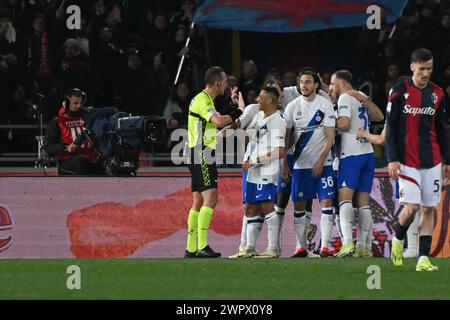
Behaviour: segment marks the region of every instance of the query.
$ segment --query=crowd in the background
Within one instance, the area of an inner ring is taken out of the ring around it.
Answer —
[[[31,111],[37,92],[45,97],[45,110],[48,121],[59,109],[61,99],[69,88],[79,88],[88,93],[88,104],[95,106],[115,106],[126,112],[143,115],[162,115],[170,93],[171,86],[182,54],[187,53],[181,77],[189,86],[198,85],[193,73],[202,71],[205,60],[201,43],[201,29],[193,29],[192,45],[188,50],[184,48],[196,3],[192,0],[176,1],[178,8],[170,12],[163,12],[151,1],[94,0],[88,1],[45,0],[0,0],[0,95],[2,99],[3,123],[7,118],[10,123],[30,123]],[[81,30],[69,30],[66,25],[67,18],[71,16],[65,12],[69,4],[77,4],[82,11]]]
[[[199,26],[189,30],[198,1],[192,0],[144,1],[110,0],[71,1],[65,0],[0,0],[0,91],[2,114],[0,124],[34,124],[32,104],[38,105],[37,94],[45,96],[43,108],[46,122],[56,114],[65,93],[69,88],[79,88],[88,93],[88,104],[95,106],[114,106],[123,111],[138,115],[158,115],[166,117],[170,129],[185,126],[187,119],[187,111],[191,97],[203,87],[202,76],[207,67],[217,63],[208,50],[208,29]],[[434,81],[445,89],[450,96],[450,0],[410,0],[392,34],[393,24],[382,23],[382,30],[369,30],[362,28],[355,43],[360,71],[359,84],[367,81],[371,82],[373,100],[385,111],[387,93],[391,86],[402,77],[409,74],[409,55],[415,48],[426,47],[432,50],[435,57]],[[267,72],[261,72],[256,58],[244,57],[240,74],[229,78],[230,84],[237,84],[248,104],[254,102],[260,87],[266,78],[273,77],[280,79],[285,87],[295,85],[299,69],[279,69],[275,60]],[[67,18],[66,7],[70,4],[81,6],[82,18],[80,30],[69,30],[66,25]],[[28,143],[31,149],[35,141],[15,140],[13,132],[1,131],[2,153]],[[333,70],[316,65],[324,82],[328,83]],[[173,87],[181,56],[186,53],[186,59],[180,74],[180,82]],[[192,37],[189,48],[184,48],[188,35]]]
[[[435,58],[435,63],[432,80],[444,88],[448,97],[450,93],[450,1],[410,0],[403,12],[403,16],[397,20],[395,29],[390,39],[393,24],[384,24],[381,30],[364,30],[359,34],[358,43],[360,64],[362,69],[363,79],[371,81],[376,84],[376,92],[373,98],[384,110],[386,105],[386,97],[389,90],[401,77],[410,74],[409,57],[413,50],[422,47],[430,48]]]

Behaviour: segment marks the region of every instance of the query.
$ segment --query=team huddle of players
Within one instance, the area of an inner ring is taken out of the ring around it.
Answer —
[[[282,89],[276,80],[267,80],[260,92],[258,104],[248,105],[236,124],[249,134],[243,168],[243,201],[245,205],[239,251],[229,258],[275,258],[281,255],[281,232],[285,210],[290,196],[294,205],[294,224],[298,247],[292,257],[317,256],[307,250],[306,241],[312,214],[311,205],[312,200],[318,198],[322,212],[320,221],[321,241],[320,258],[331,257],[330,239],[334,222],[333,201],[336,209],[336,225],[343,244],[336,257],[372,257],[372,240],[373,222],[369,202],[375,167],[375,157],[371,141],[366,138],[370,121],[383,121],[382,111],[362,93],[352,89],[352,74],[346,70],[340,70],[333,74],[329,88],[324,88],[318,75],[310,69],[306,69],[298,75],[298,85]],[[418,225],[419,217],[417,212],[410,230],[409,244],[412,248],[406,252],[405,257],[417,256]],[[265,220],[267,222],[268,240],[267,250],[261,254],[255,250],[256,242]],[[358,214],[357,237],[356,247],[353,241],[354,206]]]
[[[359,129],[368,129],[369,120],[382,121],[383,115],[379,108],[368,100],[364,94],[353,90],[351,72],[344,70],[337,71],[332,77],[328,94],[322,90],[319,76],[313,70],[307,69],[298,74],[298,86],[281,89],[278,81],[268,80],[261,89],[257,104],[247,106],[237,124],[248,133],[250,139],[244,156],[243,197],[245,208],[239,252],[230,257],[234,258],[243,257],[271,258],[280,256],[280,235],[286,206],[290,196],[294,204],[294,224],[297,237],[297,249],[292,257],[306,257],[311,254],[306,249],[306,240],[311,218],[311,200],[318,198],[322,209],[320,224],[321,236],[321,244],[320,257],[332,256],[329,246],[334,220],[333,199],[339,197],[339,213],[337,223],[342,238],[343,246],[336,256],[343,257],[354,254],[358,256],[371,256],[372,220],[369,203],[369,199],[375,167],[375,161],[372,144],[366,139],[356,137]],[[257,239],[264,220],[268,223],[268,247],[264,253],[257,253],[255,249]],[[358,241],[356,247],[353,242],[353,200],[355,191],[357,194],[355,198],[359,215]],[[340,143],[336,143],[336,135],[340,136]]]

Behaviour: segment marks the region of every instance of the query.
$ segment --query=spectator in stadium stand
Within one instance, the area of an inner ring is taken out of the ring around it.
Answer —
[[[89,22],[87,27],[90,38],[92,45],[98,41],[99,30],[107,26],[111,34],[112,42],[118,47],[122,47],[126,41],[127,35],[123,29],[122,22],[122,14],[119,6],[115,4],[111,4],[107,6],[103,5],[103,1],[97,1],[92,8],[93,14]]]
[[[255,62],[252,60],[246,60],[242,63],[241,76],[239,80],[238,85],[243,94],[244,100],[248,104],[253,102],[248,102],[248,94],[247,96],[248,91],[254,91],[250,98],[252,98],[252,96],[256,97],[256,93],[259,89],[260,85],[258,78],[258,69]]]
[[[9,18],[10,17],[0,17],[0,54],[11,54],[15,53],[16,39],[16,31]]]
[[[164,62],[170,69],[172,78],[175,78],[182,56],[185,55],[185,59],[179,76],[190,83],[192,87],[197,87],[201,85],[197,79],[202,76],[199,73],[203,65],[205,58],[203,54],[198,49],[199,41],[193,41],[198,38],[192,37],[188,47],[185,47],[187,36],[187,30],[183,25],[179,25],[174,34],[173,39],[168,45],[167,49],[164,50]]]
[[[246,89],[247,89],[245,95],[245,101],[247,105],[257,103],[258,92],[258,88],[255,86],[247,86]]]
[[[116,76],[114,82],[115,96],[120,98],[123,102],[123,111],[128,112],[134,115],[145,115],[149,113],[154,97],[153,98],[150,91],[151,87],[151,76],[152,70],[143,65],[141,54],[138,50],[132,50],[127,55],[126,64]]]
[[[405,68],[404,64],[402,61],[401,56],[398,55],[397,50],[397,45],[391,39],[384,44],[377,60],[377,65],[375,70],[376,74],[376,79],[381,82],[385,77],[385,73],[388,66],[392,64],[396,64],[400,66],[402,72]]]
[[[0,2],[0,15],[1,17],[4,13],[12,23],[14,27],[23,31],[24,29],[23,15],[23,11],[21,7],[22,4],[20,0],[13,0],[11,1],[6,1]]]
[[[146,36],[149,49],[149,53],[153,56],[158,54],[166,48],[169,42],[169,32],[168,28],[165,14],[160,12],[155,15],[153,19],[153,24],[150,29],[147,33]]]
[[[79,88],[85,92],[91,89],[92,82],[91,84],[92,77],[89,62],[89,57],[84,52],[79,49],[78,41],[74,39],[67,39],[63,45],[63,51],[64,55],[61,60],[58,75],[63,84],[63,92],[66,92],[70,88]]]
[[[375,90],[373,99],[379,107],[385,115],[385,107],[387,103],[387,99],[388,93],[390,89],[398,80],[400,76],[400,68],[398,64],[393,62],[393,63],[388,64],[382,74],[380,72],[380,77],[377,82],[375,86]]]
[[[446,10],[441,16],[439,22],[438,30],[434,31],[432,38],[433,39],[432,44],[432,49],[441,56],[446,46],[450,45],[450,10]]]
[[[181,6],[181,11],[179,11],[173,14],[170,20],[170,24],[173,26],[178,27],[176,26],[182,25],[188,30],[193,20],[194,13],[196,4],[193,0],[183,0]]]
[[[388,39],[389,34],[392,28],[392,25],[387,23],[385,19],[386,15],[382,9],[381,16],[381,29],[370,30],[364,25],[358,36],[358,60],[363,74],[370,74],[374,68],[376,68],[378,57],[380,50]]]
[[[28,1],[28,4],[25,4],[26,11],[27,11],[31,14],[35,14],[37,13],[44,16],[50,21],[53,17],[55,8],[54,9],[54,4],[47,0],[36,0],[32,1]]]
[[[259,90],[260,83],[258,77],[258,69],[256,63],[252,60],[245,60],[242,65],[241,76],[238,83],[238,87],[245,93],[247,88],[251,86],[256,86]]]
[[[181,127],[186,127],[187,123],[189,105],[191,101],[190,92],[188,83],[184,81],[180,81],[173,89],[173,91],[167,102],[163,115],[166,119],[169,128],[174,129]]]
[[[418,20],[421,17],[427,17],[431,15],[437,15],[442,7],[436,2],[441,2],[442,5],[444,5],[442,2],[449,2],[447,1],[433,1],[435,2],[428,0],[410,0],[412,1],[408,1],[403,14],[405,16],[410,16],[414,14],[416,15]]]
[[[116,4],[111,4],[107,6],[106,18],[104,20],[104,24],[110,28],[112,32],[113,38],[116,42],[117,43],[122,44],[126,41],[127,35],[122,29],[123,29],[122,24],[122,15],[120,7]]]
[[[58,53],[56,46],[56,42],[52,33],[47,30],[47,24],[45,16],[40,15],[36,15],[33,21],[33,33],[24,42],[20,53],[19,60],[24,70],[22,74],[28,78],[26,79],[31,79],[38,70],[49,70],[53,72],[56,70],[58,61],[57,59]]]
[[[90,175],[102,173],[101,165],[93,148],[87,139],[76,139],[84,130],[86,111],[83,107],[86,101],[86,94],[79,89],[73,88],[66,93],[64,100],[57,116],[53,118],[47,127],[44,147],[48,154],[57,158],[58,166],[58,171],[60,175]]]
[[[282,78],[283,87],[297,86],[297,73],[293,70],[288,70],[284,72]]]
[[[166,65],[162,64],[154,71],[151,77],[151,88],[152,104],[149,109],[152,115],[162,115],[164,108],[168,98],[171,94],[172,80],[169,69]]]
[[[420,38],[415,27],[415,24],[411,23],[409,19],[400,18],[397,24],[399,30],[395,33],[394,38],[398,55],[403,58],[410,56],[414,50],[423,46],[423,39]]]
[[[86,21],[83,17],[81,20],[81,28],[74,31],[74,38],[78,41],[78,45],[80,49],[81,50],[87,55],[89,56],[90,52],[89,40],[87,30],[87,23]]]
[[[183,70],[185,70],[189,60],[192,53],[191,47],[185,48],[185,45],[187,37],[187,30],[184,26],[180,25],[176,30],[172,39],[165,50],[163,52],[163,60],[166,65],[170,68],[171,74],[175,77],[179,64],[182,55],[186,54],[185,58],[185,62],[183,66]]]
[[[264,82],[268,80],[271,80],[276,79],[280,81],[281,81],[282,77],[280,70],[276,67],[272,67],[267,73],[264,78]]]
[[[123,28],[130,34],[141,34],[147,27],[147,13],[148,5],[150,1],[121,1],[117,3],[121,5],[122,18],[123,22]]]
[[[400,76],[400,67],[396,63],[392,63],[387,66],[386,75],[387,73],[387,80],[391,81],[395,83],[397,82]]]
[[[113,83],[114,72],[116,72],[121,56],[121,50],[113,41],[111,29],[105,26],[98,31],[98,39],[91,42],[90,51],[90,63],[92,70],[94,82],[101,93],[101,99],[103,104],[108,105],[115,105],[116,101],[113,100],[114,96]]]
[[[17,58],[11,54],[6,55],[0,55],[0,96],[2,99],[2,119],[1,123],[6,124],[7,120],[5,119],[10,119],[10,121],[12,117],[24,116],[13,108],[13,102],[14,92],[19,89],[20,83],[20,79],[19,74],[17,68]]]

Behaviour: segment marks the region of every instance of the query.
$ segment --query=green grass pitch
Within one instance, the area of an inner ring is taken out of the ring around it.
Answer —
[[[437,272],[415,272],[416,259],[404,260],[404,267],[397,268],[392,265],[390,260],[381,258],[365,259],[350,258],[340,259],[295,259],[283,258],[266,260],[256,259],[235,260],[227,259],[210,260],[206,259],[99,259],[17,260],[0,260],[0,299],[174,299],[178,300],[272,299],[302,300],[307,299],[450,299],[450,259],[433,259],[433,263],[441,269]],[[80,280],[81,290],[68,290],[66,283],[70,274],[65,272],[70,265],[80,266],[81,273]],[[381,289],[368,290],[367,281],[371,274],[366,272],[369,265],[378,265],[381,271]]]

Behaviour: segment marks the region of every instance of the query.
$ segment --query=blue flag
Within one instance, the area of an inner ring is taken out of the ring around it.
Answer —
[[[367,8],[372,5],[378,5],[386,15],[387,22],[392,22],[401,15],[407,0],[286,0],[205,0],[197,9],[194,19],[195,23],[215,28],[265,32],[301,32],[317,30],[360,26],[365,25],[372,13],[367,13]]]

